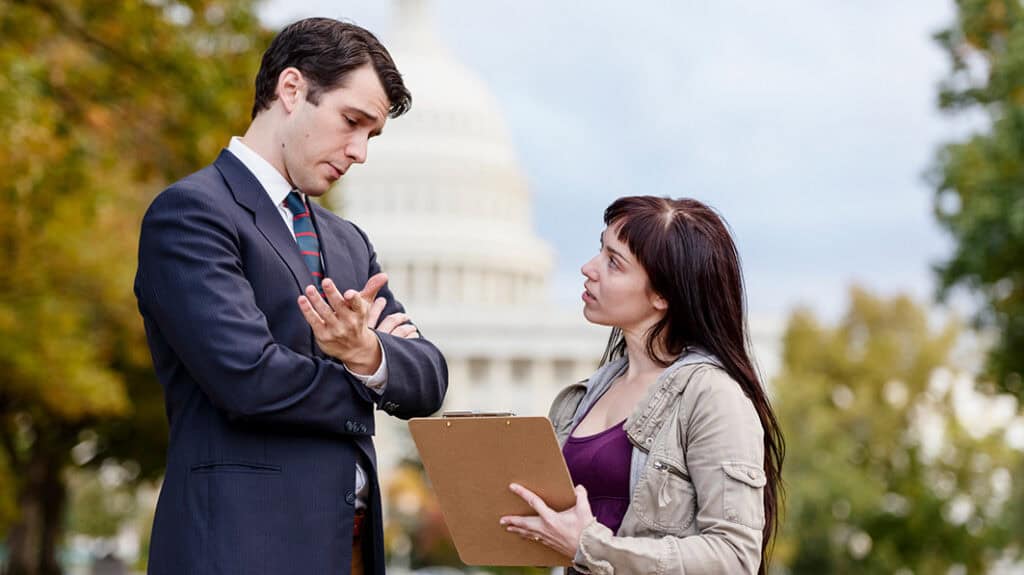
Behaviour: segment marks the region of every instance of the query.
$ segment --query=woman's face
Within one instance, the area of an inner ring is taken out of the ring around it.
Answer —
[[[625,332],[643,333],[663,317],[667,308],[667,302],[650,289],[647,273],[624,243],[617,238],[619,225],[614,224],[605,229],[601,236],[601,247],[598,254],[581,267],[581,271],[585,277],[583,298],[584,306],[584,316],[592,323],[620,328]]]

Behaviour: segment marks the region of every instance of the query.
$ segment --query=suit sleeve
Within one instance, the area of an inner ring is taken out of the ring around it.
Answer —
[[[410,339],[397,337],[378,331],[378,336],[382,344],[387,363],[387,383],[381,395],[373,397],[379,408],[389,414],[404,419],[429,415],[441,409],[448,384],[447,366],[443,355],[435,345],[423,337]],[[385,297],[387,304],[380,316],[381,320],[392,314],[406,311],[386,284],[379,292],[378,297]],[[373,248],[365,233],[356,227],[366,245],[370,255],[369,259],[368,278],[382,271]]]
[[[373,413],[368,391],[345,372],[343,365],[298,353],[275,342],[263,312],[257,307],[251,285],[243,273],[238,236],[230,219],[203,192],[173,187],[160,194],[144,217],[140,239],[137,293],[141,307],[211,402],[231,419],[263,424],[286,425],[353,435],[373,434]]]

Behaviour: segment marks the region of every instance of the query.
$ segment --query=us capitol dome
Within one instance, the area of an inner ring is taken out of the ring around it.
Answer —
[[[332,196],[333,209],[365,230],[373,243],[383,270],[389,274],[389,285],[423,333],[442,350],[448,362],[450,377],[445,409],[511,410],[518,415],[545,415],[553,397],[562,387],[589,375],[595,369],[607,339],[608,329],[586,323],[581,306],[557,306],[550,295],[549,280],[554,264],[554,251],[534,232],[528,184],[520,169],[499,105],[482,81],[453,58],[437,37],[427,5],[422,1],[407,0],[397,3],[398,25],[388,44],[414,100],[410,112],[386,125],[385,136],[371,142],[368,162],[349,173]],[[379,418],[377,442],[382,468],[404,455],[392,452],[391,434],[404,435],[405,423],[391,418]]]

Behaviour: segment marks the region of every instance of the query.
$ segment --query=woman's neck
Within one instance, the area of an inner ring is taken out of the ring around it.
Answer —
[[[629,383],[642,383],[646,385],[654,381],[664,371],[666,367],[649,356],[644,334],[624,330],[623,334],[626,344],[626,353],[628,360],[628,368],[621,378]]]

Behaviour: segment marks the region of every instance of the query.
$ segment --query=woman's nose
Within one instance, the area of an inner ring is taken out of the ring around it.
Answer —
[[[596,267],[594,264],[594,257],[581,267],[581,273],[586,277],[591,280],[596,280]]]

